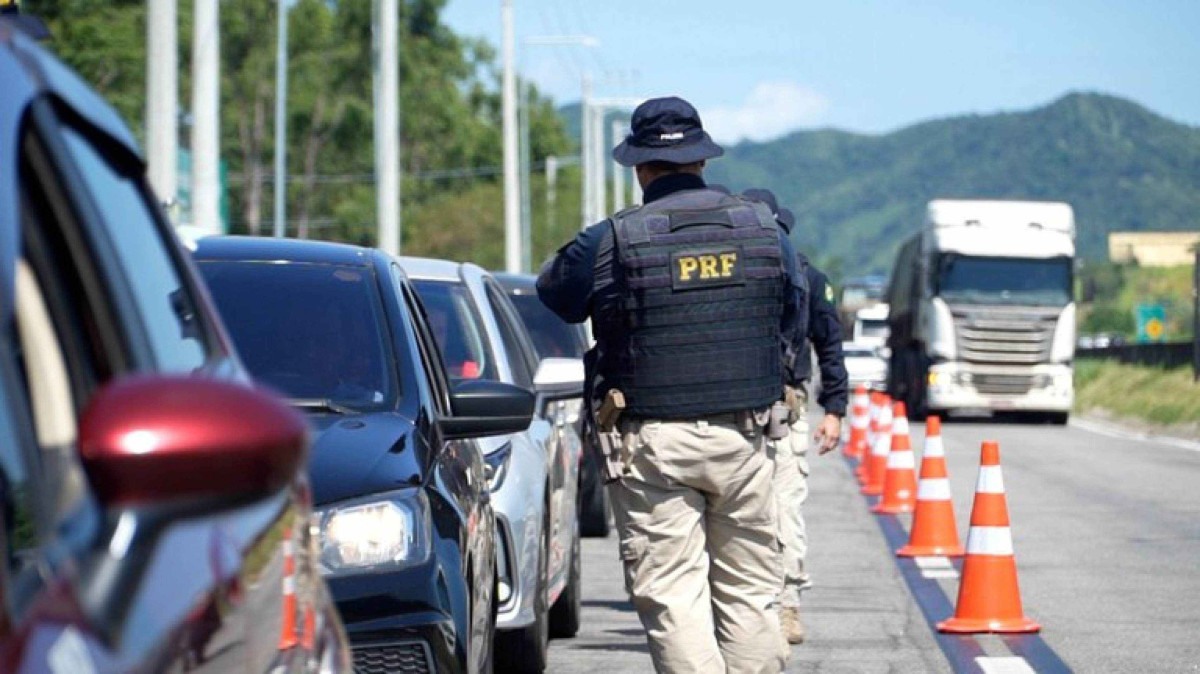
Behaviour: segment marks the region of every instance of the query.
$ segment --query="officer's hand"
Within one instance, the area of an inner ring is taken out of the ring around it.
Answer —
[[[836,448],[840,440],[841,432],[841,418],[832,414],[826,414],[823,419],[817,431],[814,435],[814,439],[818,444],[819,450],[819,454],[823,455]]]

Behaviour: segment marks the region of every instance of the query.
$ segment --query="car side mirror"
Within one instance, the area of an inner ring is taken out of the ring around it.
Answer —
[[[461,439],[515,433],[526,430],[531,422],[535,398],[533,393],[515,385],[489,380],[459,380],[453,384],[450,396],[453,415],[439,419],[439,426],[447,439]]]
[[[577,358],[544,358],[540,362],[534,378],[534,388],[536,393],[542,397],[544,401],[562,400],[573,398],[582,398],[584,389],[585,370],[582,360]]]
[[[276,492],[291,482],[305,461],[308,445],[308,427],[305,418],[269,393],[230,382],[179,376],[135,376],[117,380],[96,393],[80,418],[79,451],[84,470],[99,500],[106,505],[138,505],[194,500],[199,503],[211,503],[220,498],[261,498]]]

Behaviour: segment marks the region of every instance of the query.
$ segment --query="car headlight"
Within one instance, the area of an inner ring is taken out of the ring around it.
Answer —
[[[318,514],[321,552],[320,557],[321,571],[328,575],[360,572],[384,565],[406,566],[424,561],[428,554],[429,507],[426,497],[422,491],[398,492],[372,501],[335,506]]]
[[[493,451],[484,455],[485,471],[491,492],[497,491],[503,483],[508,471],[512,450],[512,442],[506,442]]]

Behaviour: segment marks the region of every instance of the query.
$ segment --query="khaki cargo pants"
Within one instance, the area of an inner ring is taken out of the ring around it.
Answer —
[[[811,586],[811,580],[805,568],[807,549],[806,525],[803,516],[803,507],[808,495],[808,479],[810,468],[807,458],[807,451],[810,443],[807,393],[802,389],[798,389],[796,411],[798,418],[792,425],[787,439],[769,442],[769,455],[774,463],[774,488],[779,518],[779,535],[782,546],[783,582],[778,604],[783,607],[795,607],[799,605],[801,591]]]
[[[761,432],[748,437],[727,416],[695,421],[632,421],[622,424],[628,471],[627,477],[609,486],[618,533],[627,589],[647,634],[651,656],[658,673],[780,673],[790,652],[781,634],[775,604],[781,581],[776,506],[772,488],[772,468]]]

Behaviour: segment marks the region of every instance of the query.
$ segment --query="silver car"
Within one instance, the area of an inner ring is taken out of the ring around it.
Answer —
[[[488,271],[469,263],[406,257],[399,260],[419,293],[450,377],[498,380],[531,389],[539,395],[533,420],[526,432],[481,441],[492,482],[492,502],[497,521],[498,597],[496,671],[537,673],[545,669],[548,637],[573,637],[579,628],[580,596],[580,562],[577,506],[581,444],[560,400],[582,397],[583,365],[579,359],[546,358],[539,361],[531,339],[505,291]]]

